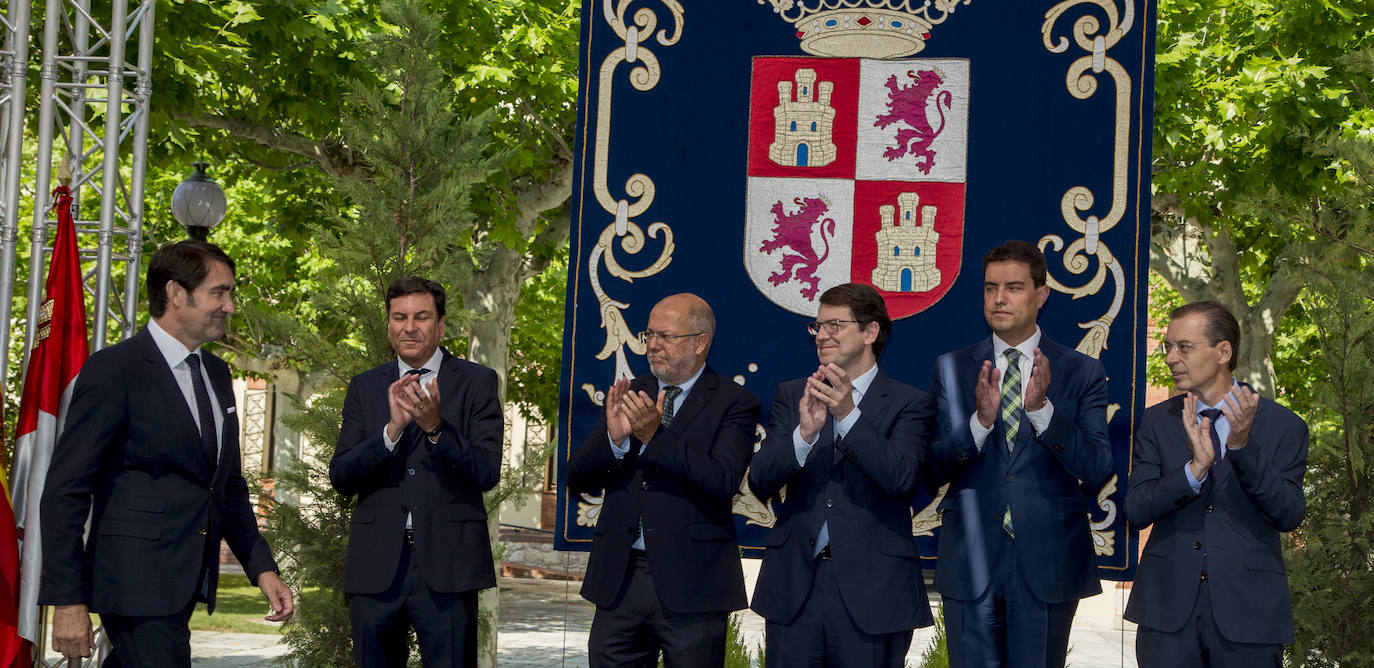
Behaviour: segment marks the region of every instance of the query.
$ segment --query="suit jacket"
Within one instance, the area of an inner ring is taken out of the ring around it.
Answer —
[[[629,453],[617,460],[612,453],[604,416],[571,457],[568,467],[570,489],[594,494],[604,489],[604,498],[581,594],[601,608],[613,605],[624,578],[636,527],[642,519],[644,542],[655,588],[664,608],[679,613],[734,611],[747,605],[732,505],[752,454],[755,429],[760,417],[760,403],[752,393],[706,366],[667,427],[660,427],[646,445],[631,435]],[[660,382],[650,374],[634,379],[630,388],[657,398]]]
[[[498,379],[494,370],[453,356],[444,350],[438,377],[442,434],[433,445],[413,421],[406,425],[393,451],[387,451],[381,431],[390,419],[387,390],[400,376],[395,358],[351,379],[342,411],[342,427],[329,470],[331,482],[339,493],[357,498],[351,519],[344,574],[345,594],[381,594],[392,582],[399,566],[407,516],[411,516],[414,539],[413,554],[428,586],[436,592],[456,593],[496,586],[495,569],[489,543],[487,519],[482,493],[496,486],[500,473],[504,420],[498,392]]]
[[[861,416],[842,441],[835,441],[833,420],[828,418],[803,466],[798,465],[793,440],[805,378],[781,383],[774,396],[766,439],[752,462],[749,478],[751,488],[760,499],[784,497],[776,508],[777,520],[769,535],[751,608],[770,622],[788,624],[794,619],[810,592],[815,567],[816,537],[823,523],[828,522],[831,551],[841,595],[851,616],[862,630],[872,635],[899,632],[933,624],[911,528],[911,503],[920,483],[927,445],[933,431],[935,404],[929,394],[891,379],[880,369],[858,406]]]
[[[967,488],[976,491],[981,532],[990,574],[1001,568],[1021,568],[1034,595],[1046,603],[1068,602],[1101,592],[1088,516],[1093,507],[1093,495],[1112,474],[1112,454],[1106,424],[1107,386],[1101,363],[1042,336],[1039,347],[1050,365],[1051,382],[1046,396],[1053,405],[1053,416],[1046,430],[1037,436],[1028,418],[1023,415],[1015,445],[1009,454],[1000,414],[980,453],[974,442],[968,419],[976,411],[975,386],[983,361],[993,361],[994,349],[992,338],[937,358],[931,386],[939,405],[940,437],[932,448],[931,487],[951,483],[938,509],[942,514],[935,585],[942,595],[958,600],[973,601],[983,593],[988,583],[975,583],[970,571],[970,549],[958,494]],[[1015,534],[1015,564],[998,563],[1003,514],[1009,505]]]
[[[1180,630],[1192,611],[1205,561],[1215,625],[1232,642],[1276,644],[1294,642],[1291,599],[1278,534],[1295,529],[1303,520],[1305,505],[1303,482],[1308,448],[1308,425],[1286,408],[1261,396],[1245,448],[1228,451],[1203,482],[1201,493],[1194,494],[1183,470],[1192,457],[1182,420],[1183,396],[1177,396],[1146,410],[1137,430],[1130,480],[1125,499],[1126,518],[1137,527],[1154,525],[1141,558],[1124,618],[1167,633]]]
[[[38,603],[46,605],[86,604],[92,612],[134,616],[166,616],[183,610],[194,598],[204,569],[208,541],[214,561],[210,564],[207,604],[213,612],[218,578],[218,547],[223,536],[253,582],[259,573],[277,570],[265,540],[260,536],[241,467],[237,420],[229,370],[223,361],[202,349],[202,364],[224,415],[219,462],[212,476],[203,462],[200,430],[168,364],[146,327],[132,338],[95,353],[85,362],[75,383],[63,433],[54,451],[41,504],[43,572]],[[83,528],[90,514],[89,538],[83,543]]]

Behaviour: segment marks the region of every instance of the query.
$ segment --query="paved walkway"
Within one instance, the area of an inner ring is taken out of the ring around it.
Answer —
[[[586,643],[594,608],[576,594],[580,583],[503,578],[500,584],[501,595],[499,667],[504,668],[587,668]],[[1069,665],[1075,668],[1136,668],[1133,652],[1135,631],[1120,629],[1119,611],[1123,601],[1119,591],[1110,590],[1102,595],[1085,601],[1080,607],[1071,638]],[[193,632],[193,664],[210,668],[273,667],[286,650],[276,635],[211,632]],[[756,615],[745,610],[742,620],[747,645],[762,644],[764,622]],[[907,665],[915,666],[933,634],[929,628],[916,631]]]

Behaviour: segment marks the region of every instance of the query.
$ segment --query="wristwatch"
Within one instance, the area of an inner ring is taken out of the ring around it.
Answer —
[[[427,438],[432,439],[437,438],[442,432],[442,422],[431,431],[425,431],[424,434]]]

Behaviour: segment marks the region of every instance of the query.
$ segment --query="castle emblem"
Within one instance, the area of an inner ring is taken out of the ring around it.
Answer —
[[[871,284],[880,291],[899,292],[927,292],[939,286],[941,273],[936,263],[936,249],[940,235],[935,229],[936,207],[932,205],[921,206],[918,192],[903,192],[897,198],[897,207],[881,205],[879,215],[882,227],[875,235],[877,254],[877,265],[871,273]]]
[[[836,112],[830,105],[833,82],[817,82],[817,73],[814,69],[802,68],[795,73],[794,81],[778,81],[778,104],[774,109],[774,140],[769,149],[769,158],[778,165],[803,167],[828,165],[836,159],[837,151],[832,139],[832,130]]]
[[[753,285],[772,302],[799,315],[814,316],[819,294],[832,286],[851,281],[870,283],[882,293],[893,318],[907,317],[930,307],[946,294],[957,276],[962,249],[968,137],[970,62],[965,59],[923,59],[889,60],[762,56],[754,58],[751,80],[744,253],[744,265]]]

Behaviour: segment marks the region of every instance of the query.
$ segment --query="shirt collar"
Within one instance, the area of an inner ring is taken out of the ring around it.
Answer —
[[[1027,359],[1033,359],[1035,349],[1039,348],[1039,344],[1043,334],[1037,324],[1033,334],[1018,345],[1014,346],[1023,357]],[[995,333],[992,335],[995,358],[1000,359],[1004,356],[1005,351],[1012,346],[1004,341]]]
[[[878,365],[874,364],[869,370],[851,381],[852,388],[856,391],[861,399],[866,395],[878,372]]]
[[[194,353],[198,354],[200,350],[199,346],[194,350],[189,350],[179,341],[158,324],[155,319],[150,319],[148,323],[147,328],[153,340],[159,351],[165,359],[169,367],[175,368],[178,364],[183,364],[188,356]]]
[[[429,371],[433,376],[423,379],[427,382],[437,377],[443,357],[443,351],[442,347],[438,347],[429,359],[420,367]],[[399,376],[403,376],[412,369],[409,365],[398,357],[397,360],[399,371]]]

